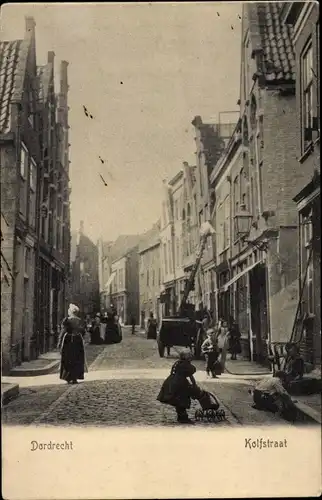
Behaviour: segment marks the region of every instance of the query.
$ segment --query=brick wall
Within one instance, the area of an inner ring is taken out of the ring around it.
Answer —
[[[16,184],[16,152],[13,144],[0,144],[1,187],[1,212],[6,220],[2,220],[1,228],[3,240],[1,243],[1,250],[12,272],[14,272],[14,232],[15,216],[17,205]],[[2,359],[2,373],[7,374],[10,368],[10,352],[13,302],[12,304],[12,294],[14,285],[13,280],[6,268],[6,265],[1,258],[1,262],[8,278],[8,284],[4,280],[1,284],[1,337]]]
[[[273,211],[277,214],[274,222],[277,226],[284,225],[297,225],[297,213],[296,206],[292,198],[297,189],[300,187],[303,177],[303,173],[297,159],[296,148],[295,146],[297,138],[297,118],[296,101],[295,96],[281,96],[279,92],[271,90],[263,93],[262,102],[264,112],[263,125],[263,139],[264,143],[263,152],[262,181],[263,191],[263,211]]]

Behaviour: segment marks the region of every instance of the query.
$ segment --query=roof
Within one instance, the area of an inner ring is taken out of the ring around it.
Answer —
[[[283,2],[269,2],[265,3],[261,2],[255,3],[256,2],[247,4],[249,19],[250,17],[250,34],[252,42],[253,50],[259,51],[261,63],[260,71],[267,81],[274,83],[285,82],[294,82],[296,77],[295,68],[295,54],[292,41],[292,27],[283,23],[281,16]]]
[[[157,246],[160,242],[160,224],[158,221],[153,227],[144,234],[143,239],[140,245],[139,246],[139,253],[142,253],[153,247]]]
[[[125,256],[126,254],[140,243],[142,235],[120,235],[115,241],[111,248],[110,254],[111,262],[116,261]]]
[[[10,119],[10,109],[14,94],[17,89],[17,80],[18,66],[20,59],[22,43],[22,40],[17,40],[7,42],[9,41],[0,42],[0,133],[5,133],[9,131],[11,126]]]

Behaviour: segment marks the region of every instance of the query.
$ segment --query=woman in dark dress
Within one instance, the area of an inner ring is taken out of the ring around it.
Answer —
[[[79,316],[79,309],[75,304],[70,304],[68,311],[68,316],[62,321],[62,327],[58,343],[58,347],[61,353],[60,378],[68,383],[77,384],[78,379],[83,380],[84,378],[84,372],[87,371],[85,355],[85,350],[83,336],[85,332],[85,328],[82,321]]]
[[[147,339],[156,339],[157,337],[157,322],[154,317],[153,314],[153,312],[150,312],[150,314],[149,318],[147,322]]]
[[[200,399],[202,392],[197,385],[193,376],[196,371],[195,366],[191,364],[192,356],[191,352],[180,352],[180,359],[173,364],[170,374],[164,382],[158,395],[157,400],[164,404],[167,404],[175,407],[177,414],[177,419],[179,423],[193,423],[189,418],[187,411],[191,405],[191,399]]]
[[[107,314],[106,320],[105,341],[106,344],[112,344],[121,342],[122,338],[121,334],[120,327],[115,310],[111,308],[111,309]]]

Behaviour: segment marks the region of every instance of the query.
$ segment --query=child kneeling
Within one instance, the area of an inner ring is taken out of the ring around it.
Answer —
[[[177,415],[177,421],[180,423],[186,423],[193,424],[193,421],[189,417],[187,411],[191,405],[191,399],[199,400],[203,396],[204,392],[197,385],[193,375],[196,371],[195,366],[191,364],[192,356],[191,352],[181,352],[179,358],[172,367],[170,374],[163,383],[160,391],[157,400],[164,404],[167,404],[175,407]]]

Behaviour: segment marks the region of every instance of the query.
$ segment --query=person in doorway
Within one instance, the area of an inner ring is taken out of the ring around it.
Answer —
[[[205,355],[206,359],[206,372],[209,377],[211,372],[212,378],[216,378],[218,374],[222,373],[218,366],[220,364],[218,363],[219,351],[216,338],[214,334],[214,329],[207,329],[207,338],[203,343],[201,347],[201,352]]]
[[[177,361],[172,366],[170,374],[163,383],[157,398],[161,403],[170,405],[175,408],[177,415],[177,421],[180,423],[192,424],[193,422],[189,417],[187,411],[191,405],[191,399],[199,399],[202,391],[198,387],[194,378],[194,374],[196,370],[195,366],[191,363],[192,359],[192,355],[190,351],[186,352],[181,352]]]
[[[136,323],[136,319],[134,315],[132,315],[131,320],[131,332],[133,336],[135,333]]]
[[[80,380],[84,380],[84,372],[87,371],[84,342],[83,337],[85,330],[85,326],[79,316],[80,310],[75,304],[70,304],[68,311],[68,316],[63,321],[61,331],[58,342],[58,347],[61,353],[60,378],[68,383],[75,384]]]
[[[286,374],[282,371],[277,371],[274,376],[261,381],[255,386],[254,390],[249,392],[253,394],[254,408],[280,414],[284,418],[288,420],[295,420],[296,416],[296,412],[295,401],[292,400],[285,387],[287,380]]]
[[[229,329],[229,351],[231,354],[231,360],[236,360],[237,358],[237,354],[241,354],[241,343],[240,341],[241,335],[238,324],[237,323],[232,316],[231,318],[230,316]]]

